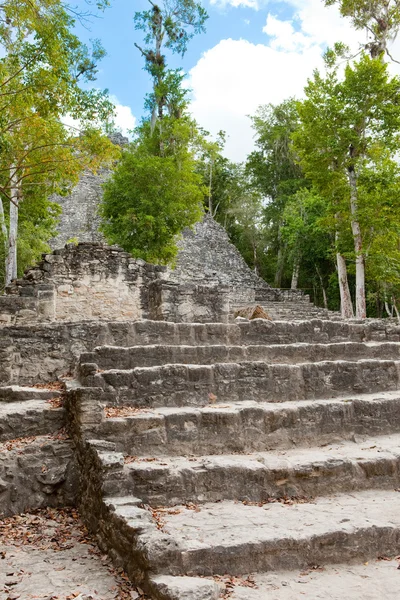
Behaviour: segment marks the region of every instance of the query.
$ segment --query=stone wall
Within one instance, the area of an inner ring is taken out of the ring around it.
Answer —
[[[99,244],[81,243],[76,246],[71,244],[44,256],[40,264],[36,267],[27,271],[24,277],[14,282],[8,289],[8,295],[0,297],[0,324],[12,325],[33,321],[79,321],[87,319],[134,320],[148,317],[149,302],[149,284],[159,277],[164,268],[133,259],[130,255],[118,248]]]
[[[79,182],[70,195],[66,196],[52,195],[51,200],[57,203],[61,206],[62,211],[57,228],[58,236],[50,241],[50,247],[54,249],[59,248],[74,240],[81,242],[93,242],[104,243],[105,241],[103,236],[99,230],[100,220],[98,213],[98,209],[102,196],[102,186],[111,173],[111,169],[100,169],[97,175],[88,171],[82,174]]]
[[[155,320],[172,321],[177,323],[186,322],[200,323],[205,322],[228,322],[231,314],[230,305],[230,287],[219,285],[201,285],[189,282],[182,284],[162,279],[151,282],[149,290],[150,305],[149,310],[149,318]]]
[[[103,195],[102,184],[110,177],[112,170],[104,168],[95,173],[87,171],[82,174],[79,182],[68,196],[53,195],[51,200],[59,204],[63,210],[57,227],[58,235],[49,242],[52,249],[60,248],[71,241],[104,243],[105,239],[99,230],[100,220],[98,209]],[[109,136],[112,142],[121,147],[128,144],[129,140],[120,133],[116,132]]]
[[[97,346],[109,345],[127,347],[156,344],[161,345],[206,345],[225,344],[231,346],[237,345],[274,344],[290,344],[296,342],[319,343],[352,341],[356,342],[369,341],[400,341],[400,326],[394,321],[338,322],[326,320],[300,321],[296,323],[284,322],[274,322],[257,319],[253,321],[243,321],[228,324],[220,323],[175,323],[158,321],[116,322],[95,322],[38,324],[3,328],[0,335],[0,385],[25,384],[54,381],[58,376],[68,374],[75,366],[81,353],[93,350]]]
[[[45,255],[38,266],[27,271],[22,279],[17,280],[7,289],[7,296],[0,296],[0,325],[18,325],[30,322],[77,321],[96,319],[112,321],[150,319],[180,322],[226,322],[233,314],[231,287],[225,283],[206,279],[195,281],[166,279],[166,268],[135,259],[119,248],[83,242],[77,245],[71,244]],[[249,302],[254,300],[254,288],[243,288],[242,293]]]
[[[22,438],[10,441],[0,445],[0,488],[1,510],[2,517],[44,507],[62,507],[76,505],[78,490],[78,473],[75,462],[73,446],[70,440],[57,439],[51,436],[45,436],[34,438]],[[1,452],[3,445],[7,447],[7,452]]]

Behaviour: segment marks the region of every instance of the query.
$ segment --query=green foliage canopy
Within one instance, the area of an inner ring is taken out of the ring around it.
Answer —
[[[165,264],[172,262],[177,252],[176,237],[184,227],[191,225],[201,217],[201,203],[203,196],[200,176],[195,173],[193,160],[190,155],[180,156],[179,161],[174,156],[162,157],[153,155],[142,148],[133,148],[124,152],[112,179],[105,184],[102,211],[104,233],[109,241],[120,245],[134,256],[150,262]]]

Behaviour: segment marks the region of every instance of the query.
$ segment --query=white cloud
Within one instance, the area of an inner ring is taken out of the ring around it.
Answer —
[[[218,6],[220,8],[225,8],[229,6],[236,8],[241,7],[251,8],[255,10],[259,10],[261,3],[259,0],[210,0],[210,4]]]
[[[189,73],[189,85],[192,90],[192,113],[200,124],[214,134],[223,128],[229,136],[226,146],[226,155],[235,160],[243,160],[254,147],[253,132],[247,115],[253,114],[259,105],[279,102],[290,96],[301,97],[307,80],[315,68],[323,68],[322,54],[325,49],[338,41],[344,42],[353,49],[357,49],[360,43],[365,43],[365,35],[352,29],[349,21],[341,17],[336,6],[326,8],[320,0],[289,0],[285,3],[293,10],[292,20],[281,20],[270,13],[267,17],[263,30],[267,35],[265,44],[254,44],[245,40],[225,39],[206,52]],[[243,0],[211,0],[227,5],[238,6]],[[264,0],[244,0],[254,2],[259,7]]]
[[[121,130],[122,134],[129,137],[129,132],[135,128],[136,124],[136,117],[133,115],[130,107],[125,105],[120,104],[118,100],[115,96],[111,96],[110,99],[115,105],[115,115],[114,122],[117,128]]]
[[[362,32],[357,31],[353,28],[349,19],[341,17],[337,6],[325,7],[321,0],[289,0],[289,4],[295,9],[295,21],[303,34],[309,37],[312,43],[318,44],[322,46],[331,46],[336,42],[340,41],[345,43],[351,47],[358,47],[359,42],[364,42],[366,37]]]
[[[121,131],[124,136],[131,138],[130,132],[136,127],[136,117],[133,115],[130,107],[125,105],[120,104],[116,97],[111,95],[110,98],[111,102],[115,105],[115,112],[114,123],[117,129]],[[80,127],[80,122],[72,117],[71,115],[67,115],[62,118],[62,122],[70,129],[79,131]]]
[[[302,49],[309,48],[313,43],[313,39],[300,32],[296,32],[291,21],[282,21],[270,14],[268,14],[266,24],[263,29],[263,32],[273,38],[270,43],[270,47],[277,50],[290,51],[301,51]]]
[[[271,102],[275,104],[292,95],[300,95],[308,77],[316,66],[322,66],[321,50],[315,46],[298,53],[291,51],[281,52],[274,48],[261,44],[255,45],[245,40],[237,40],[228,39],[222,41],[204,55],[190,73],[190,85],[193,91],[191,109],[194,116],[200,124],[214,134],[223,128],[229,136],[226,146],[226,153],[232,160],[243,160],[253,147],[253,133],[248,115],[254,113],[259,105]]]

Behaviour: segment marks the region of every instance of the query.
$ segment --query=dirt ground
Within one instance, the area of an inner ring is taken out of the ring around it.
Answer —
[[[101,553],[80,519],[76,509],[46,509],[4,519],[0,523],[0,600],[145,600],[146,597],[140,589],[133,586],[122,570],[114,569],[107,555]]]

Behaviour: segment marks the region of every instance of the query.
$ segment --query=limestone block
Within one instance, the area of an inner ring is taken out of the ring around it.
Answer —
[[[65,284],[58,286],[57,291],[60,294],[73,294],[74,292],[73,286],[68,284]]]
[[[234,312],[234,318],[241,317],[251,320],[256,319],[261,319],[272,320],[268,314],[261,306],[258,305],[254,306],[250,306],[244,307]]]

